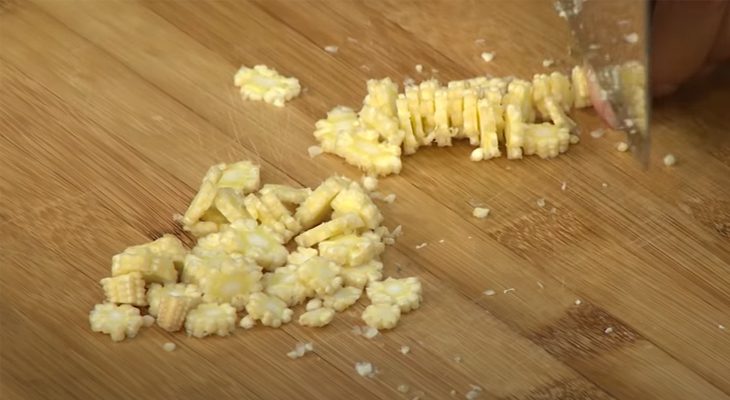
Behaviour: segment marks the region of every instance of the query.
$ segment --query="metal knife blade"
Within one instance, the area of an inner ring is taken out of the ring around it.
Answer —
[[[646,0],[557,0],[555,7],[561,17],[567,20],[577,46],[575,51],[589,71],[592,85],[591,95],[594,104],[601,104],[601,113],[613,126],[626,132],[628,142],[632,151],[644,166],[648,165],[650,144],[649,125],[651,105],[651,97],[649,93],[649,52],[650,2]]]

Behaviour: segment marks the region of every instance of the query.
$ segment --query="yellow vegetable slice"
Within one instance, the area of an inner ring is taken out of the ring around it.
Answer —
[[[449,125],[449,110],[448,89],[439,86],[434,93],[434,129],[433,134],[436,144],[441,147],[446,146],[451,146],[452,142],[452,131]]]
[[[324,152],[332,153],[336,154],[337,142],[339,137],[352,135],[360,126],[357,115],[353,109],[346,107],[338,106],[327,113],[327,118],[316,122],[314,136],[320,144]]]
[[[394,304],[400,307],[402,313],[406,313],[412,310],[419,308],[422,295],[422,288],[419,279],[415,277],[411,277],[402,279],[388,278],[381,282],[372,282],[368,284],[367,291],[367,295],[374,304]]]
[[[332,261],[342,266],[356,266],[368,262],[378,256],[383,252],[385,247],[381,240],[380,236],[372,231],[368,231],[360,235],[353,234],[343,235],[335,237],[330,240],[323,241],[318,244],[319,255]]]
[[[367,307],[362,314],[362,319],[368,326],[379,330],[384,329],[391,329],[395,327],[401,316],[401,309],[398,305],[386,303],[379,304],[372,304]]]
[[[415,153],[419,146],[419,142],[416,136],[413,122],[413,117],[409,109],[408,100],[402,93],[396,98],[397,116],[399,121],[400,127],[404,134],[403,144],[402,145],[404,154],[411,154]]]
[[[228,304],[202,303],[192,310],[188,312],[184,324],[187,335],[202,338],[209,335],[228,336],[235,328],[236,316],[236,312],[235,308]]]
[[[241,219],[235,221],[228,227],[220,233],[220,245],[222,250],[228,253],[238,253],[250,258],[265,269],[270,270],[285,264],[288,253],[286,249],[271,232],[258,225],[252,220],[245,220]]]
[[[339,192],[349,184],[349,180],[338,176],[334,176],[327,179],[314,190],[311,195],[300,204],[295,213],[295,217],[303,229],[308,229],[318,224],[324,220],[331,211],[330,203]]]
[[[321,307],[304,313],[299,317],[298,321],[300,326],[315,327],[322,327],[327,325],[333,320],[335,313],[333,309],[325,307]]]
[[[471,145],[479,145],[479,126],[477,106],[477,90],[470,88],[464,91],[463,104],[463,122],[462,135],[468,138]]]
[[[569,139],[570,135],[568,129],[563,127],[560,127],[547,123],[541,124],[525,124],[524,154],[527,155],[537,154],[540,158],[549,158],[558,156],[560,152],[566,151],[569,145]]]
[[[243,98],[248,100],[263,101],[278,107],[283,107],[286,102],[299,95],[301,88],[299,81],[295,78],[282,76],[275,70],[264,65],[257,65],[252,68],[242,66],[234,76],[234,82],[235,86],[239,87]]]
[[[522,115],[518,107],[512,104],[506,106],[505,131],[505,144],[507,152],[507,157],[510,159],[517,159],[522,158],[522,146],[524,145],[525,125]]]
[[[588,83],[588,77],[585,68],[576,65],[571,72],[571,80],[573,92],[574,104],[573,104],[575,108],[582,108],[589,107],[591,104]]]
[[[130,273],[102,279],[100,282],[103,288],[107,301],[111,303],[119,303],[143,306],[147,305],[147,300],[145,294],[145,282],[140,272],[132,272]]]
[[[297,270],[300,282],[306,287],[321,296],[331,294],[338,290],[342,285],[343,280],[339,275],[341,271],[341,267],[329,260],[318,256],[314,256],[303,263]]]
[[[383,263],[375,259],[363,264],[352,267],[344,267],[341,269],[340,276],[342,277],[344,285],[362,288],[369,283],[381,280],[383,276],[382,272],[383,268]]]
[[[283,324],[290,322],[293,314],[292,310],[288,308],[286,303],[277,297],[268,295],[263,293],[253,293],[246,307],[246,310],[252,319],[261,321],[262,325],[278,328]]]
[[[314,292],[310,290],[299,281],[299,277],[297,271],[298,266],[292,265],[278,268],[273,272],[264,274],[262,281],[264,292],[269,295],[275,296],[282,300],[289,306],[294,306],[303,303],[309,295],[313,295]]]
[[[335,310],[341,312],[357,302],[362,294],[362,288],[360,287],[346,286],[348,287],[342,287],[333,293],[334,294],[324,296],[323,301],[324,306]]]
[[[112,340],[116,342],[135,337],[139,330],[143,324],[143,319],[140,315],[139,309],[127,304],[117,305],[112,303],[96,304],[94,308],[89,315],[89,320],[92,331],[111,335]]]
[[[310,247],[320,242],[338,235],[352,233],[364,227],[364,222],[356,213],[346,213],[332,220],[322,224],[302,233],[295,238],[296,245],[303,247]]]
[[[147,294],[147,298],[149,306],[148,313],[153,316],[157,316],[161,299],[165,296],[182,296],[194,298],[201,298],[202,294],[197,285],[191,284],[173,283],[175,284],[165,284],[164,286],[159,284],[151,284]]]
[[[197,306],[200,302],[200,293],[196,296],[178,295],[169,293],[160,297],[159,306],[159,312],[156,321],[159,326],[169,332],[175,332],[181,329],[189,311]]]
[[[358,215],[364,223],[367,229],[374,229],[378,227],[383,220],[383,217],[379,210],[370,197],[357,182],[351,182],[349,186],[340,191],[336,197],[332,200],[331,205],[333,212],[332,217],[335,219],[346,214],[352,213]]]
[[[219,269],[212,271],[204,276],[201,281],[201,287],[204,292],[203,300],[206,302],[219,303],[228,303],[235,307],[238,311],[243,310],[252,293],[260,292],[263,288],[261,283],[262,273],[260,267],[252,263],[245,262],[236,264],[230,263],[224,263]]]

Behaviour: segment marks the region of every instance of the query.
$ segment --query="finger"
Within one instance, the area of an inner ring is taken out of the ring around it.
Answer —
[[[699,71],[709,56],[723,20],[727,3],[723,0],[698,0],[694,1],[672,0],[659,0],[656,4],[653,14],[652,27],[652,88],[655,93],[663,93],[671,91],[684,81]]]

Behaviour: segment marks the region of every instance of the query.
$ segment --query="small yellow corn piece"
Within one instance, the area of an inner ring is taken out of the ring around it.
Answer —
[[[322,296],[334,293],[342,286],[343,279],[339,275],[342,268],[331,261],[318,256],[314,256],[303,263],[297,270],[300,282],[307,288],[313,291],[318,295]]]
[[[565,113],[569,112],[573,108],[574,100],[573,91],[570,78],[563,74],[558,72],[552,72],[549,77],[550,81],[550,97],[562,108]]]
[[[291,265],[298,266],[302,265],[306,261],[311,258],[318,255],[317,249],[310,248],[298,247],[297,249],[289,254],[287,258],[287,263]]]
[[[251,318],[255,320],[260,320],[263,325],[278,328],[283,324],[290,322],[293,314],[292,310],[288,308],[286,303],[277,297],[268,295],[260,292],[252,294],[248,303],[246,306],[246,310]]]
[[[217,190],[217,185],[226,166],[225,164],[218,164],[209,168],[203,179],[199,190],[192,200],[187,210],[181,219],[184,226],[191,226],[200,220],[203,215],[213,204]]]
[[[405,89],[405,95],[411,117],[411,123],[413,127],[413,133],[419,145],[428,145],[429,143],[425,129],[424,131],[423,117],[421,113],[421,107],[419,98],[420,96],[420,91],[418,86],[407,86]]]
[[[187,232],[190,232],[194,237],[199,238],[206,236],[210,234],[218,232],[221,228],[221,225],[211,221],[199,221],[189,225],[187,225],[182,228]]]
[[[520,114],[522,121],[532,123],[535,119],[535,111],[533,105],[533,88],[531,83],[523,80],[515,79],[510,82],[508,86],[508,91],[503,98],[503,103],[506,109],[510,105],[514,106]]]
[[[357,302],[362,294],[362,288],[358,287],[347,286],[339,289],[332,294],[324,296],[323,301],[324,306],[335,310],[341,312]]]
[[[463,137],[460,132],[463,126],[463,100],[467,86],[467,81],[452,81],[448,83],[448,91],[447,95],[448,101],[448,115],[450,123],[450,127],[456,130],[457,134],[455,137]]]
[[[336,218],[308,230],[302,233],[295,238],[297,245],[301,247],[311,247],[320,242],[339,235],[352,233],[364,227],[364,223],[361,217],[353,213],[347,213],[341,215]]]
[[[314,327],[322,327],[328,325],[333,319],[335,314],[334,310],[330,308],[322,307],[301,314],[298,320],[299,325],[303,326]]]
[[[181,277],[182,283],[199,285],[204,277],[211,272],[219,269],[224,263],[229,262],[237,263],[237,258],[243,258],[243,256],[236,254],[227,254],[221,250],[213,251],[207,251],[203,254],[190,254],[186,257]],[[197,246],[193,251],[200,251]]]
[[[560,152],[564,152],[568,148],[570,135],[568,129],[560,127],[547,123],[541,124],[525,124],[525,137],[523,149],[525,155],[537,154],[540,158],[549,158],[558,156]]]
[[[364,104],[374,108],[388,117],[394,117],[396,114],[396,107],[395,102],[398,92],[398,85],[389,78],[385,78],[381,80],[372,79],[367,81],[367,91],[368,93],[364,100]]]
[[[411,277],[402,279],[388,278],[381,282],[372,282],[367,285],[367,295],[374,304],[393,304],[398,305],[403,313],[419,308],[422,294],[422,288],[419,279],[415,277]]]
[[[544,102],[551,120],[558,127],[567,129],[568,131],[572,131],[576,127],[576,123],[570,118],[566,115],[563,109],[552,97],[547,97]]]
[[[483,98],[478,101],[477,107],[479,119],[480,143],[481,153],[479,159],[490,159],[501,155],[499,144],[497,123],[499,114],[498,106],[493,105],[487,98]]]
[[[403,146],[403,153],[407,155],[415,153],[419,146],[419,142],[415,134],[412,120],[414,119],[409,110],[407,98],[403,94],[399,94],[396,100],[397,115],[400,127],[404,135],[402,146]]]
[[[167,296],[184,296],[194,298],[201,298],[202,295],[197,285],[191,284],[180,284],[178,283],[161,285],[152,283],[147,293],[147,298],[149,306],[148,313],[153,316],[157,316],[160,305],[161,298]]]
[[[140,272],[132,272],[127,274],[102,279],[100,282],[103,288],[107,301],[113,303],[131,304],[141,306],[147,305],[145,293],[145,283]]]
[[[464,110],[463,121],[462,135],[468,138],[471,145],[479,145],[479,129],[477,105],[477,90],[470,88],[465,90],[464,94],[463,103]]]
[[[575,66],[572,70],[571,75],[574,103],[574,108],[583,108],[588,107],[591,105],[587,73],[585,68],[580,66]]]
[[[139,309],[127,304],[120,305],[116,305],[112,303],[96,304],[89,316],[89,320],[92,331],[111,335],[112,340],[116,342],[129,338],[134,338],[143,324],[143,319],[140,315]]]
[[[435,111],[435,92],[440,86],[437,80],[432,79],[420,83],[419,90],[419,94],[420,112],[422,117],[424,130],[427,135],[434,131],[436,126]]]
[[[225,217],[225,219],[229,222],[244,218],[252,218],[245,207],[244,200],[241,194],[237,192],[232,188],[220,188],[218,191],[214,201],[215,208]]]
[[[238,253],[253,260],[265,269],[270,270],[285,264],[288,253],[286,249],[271,232],[258,225],[252,220],[241,219],[235,221],[227,228],[221,232],[220,241],[220,249],[228,253]]]
[[[289,186],[277,184],[265,184],[259,192],[261,195],[272,194],[276,196],[281,202],[288,204],[298,205],[305,201],[312,193],[311,188],[296,188]]]
[[[219,336],[227,336],[235,329],[236,317],[236,312],[235,308],[228,304],[203,303],[188,312],[184,324],[187,335],[201,338],[215,334]]]
[[[390,144],[379,141],[380,135],[377,131],[369,129],[367,130],[361,130],[352,135],[338,138],[337,149],[337,154],[344,158],[350,164],[356,166],[368,174],[375,175],[387,175],[400,172],[402,166],[400,157],[401,153],[401,148],[397,145]]]
[[[545,120],[549,117],[549,114],[546,106],[544,100],[550,96],[551,94],[550,80],[547,74],[536,74],[533,77],[532,86],[533,90],[532,93],[534,105],[542,119]]]
[[[242,66],[234,76],[234,82],[235,86],[239,87],[243,98],[247,100],[263,101],[278,107],[283,107],[286,102],[299,95],[301,88],[299,81],[295,78],[282,76],[275,70],[264,65],[257,65],[252,68]]]
[[[507,152],[507,157],[510,159],[517,159],[522,158],[522,146],[524,145],[525,125],[521,112],[515,105],[510,104],[506,106],[505,131],[505,144]]]
[[[386,303],[382,303],[380,304],[372,304],[367,307],[362,314],[362,319],[369,327],[381,330],[394,328],[399,320],[401,315],[401,310],[398,305]]]
[[[363,128],[367,130],[372,130],[378,133],[380,138],[387,144],[398,146],[402,144],[404,137],[404,132],[400,130],[397,117],[387,115],[383,113],[378,109],[365,104],[359,113],[360,123]],[[338,153],[345,151],[346,149],[338,149]],[[342,146],[342,140],[337,144]]]
[[[181,329],[188,313],[192,309],[198,306],[201,302],[201,298],[199,292],[194,295],[180,295],[170,292],[160,297],[158,315],[156,319],[157,324],[162,328],[170,332],[175,332]]]
[[[319,255],[332,261],[344,267],[357,266],[365,263],[380,255],[384,250],[384,246],[379,235],[371,231],[368,231],[359,236],[354,234],[344,235],[335,237],[330,240],[320,242],[318,245]]]
[[[277,297],[285,302],[289,306],[294,306],[300,304],[305,301],[308,296],[315,293],[309,290],[299,281],[299,277],[297,271],[298,267],[292,264],[287,266],[278,268],[273,272],[264,274],[262,281],[264,292],[269,295]]]
[[[252,194],[248,195],[244,200],[247,212],[256,219],[271,232],[275,234],[279,242],[283,244],[288,242],[293,236],[301,231],[301,226],[298,221],[294,218],[284,204],[273,193],[266,193],[259,196]]]
[[[248,262],[235,264],[231,263],[225,263],[217,270],[212,271],[204,276],[201,282],[201,286],[205,294],[203,298],[205,302],[222,303],[228,303],[235,307],[238,311],[243,310],[252,293],[260,292],[263,288],[261,283],[262,275],[261,269],[258,265]]]
[[[127,274],[133,272],[139,272],[146,282],[165,283],[169,283],[176,282],[178,274],[172,259],[167,257],[158,257],[153,254],[148,247],[142,246],[129,247],[122,253],[113,256],[112,261],[112,276],[117,276]]]
[[[357,115],[353,109],[346,107],[338,106],[327,113],[327,118],[316,122],[314,136],[320,144],[324,152],[332,153],[336,153],[337,142],[339,137],[352,135],[360,126]]]
[[[292,235],[300,232],[302,228],[298,221],[294,218],[289,210],[279,198],[274,193],[262,193],[260,196],[261,203],[267,208],[272,217],[273,217],[285,227],[288,233]],[[288,242],[291,237],[290,235],[286,240]]]
[[[383,263],[375,259],[364,264],[352,267],[343,267],[340,272],[340,276],[341,276],[345,285],[361,288],[372,282],[375,282],[381,280],[383,276],[382,272],[383,268]]]
[[[299,222],[303,229],[308,229],[320,223],[327,217],[331,210],[331,201],[341,190],[349,185],[350,180],[338,176],[334,176],[327,179],[316,188],[309,197],[304,200],[297,209],[295,213],[295,217]]]
[[[164,234],[162,237],[143,246],[147,247],[156,257],[171,258],[177,270],[181,269],[183,263],[186,255],[188,254],[188,250],[184,246],[180,239],[170,234]]]
[[[641,132],[645,132],[647,127],[646,103],[647,99],[646,86],[646,76],[643,65],[637,62],[627,62],[617,67],[620,83],[620,93],[627,108],[629,120],[633,123],[628,130],[631,133],[638,128]]]
[[[366,228],[370,229],[374,229],[378,227],[382,221],[383,217],[379,210],[370,197],[357,182],[351,182],[348,187],[340,191],[338,195],[331,201],[331,206],[334,211],[332,215],[335,219],[345,214],[352,213],[356,214],[361,218],[364,223]]]
[[[222,173],[217,185],[218,188],[230,188],[241,194],[247,194],[258,190],[260,183],[260,167],[249,161],[240,161],[226,166]]]
[[[439,86],[434,93],[434,129],[433,134],[436,144],[441,147],[446,146],[451,146],[452,142],[452,131],[449,126],[448,109],[449,105],[448,100],[448,89]]]
[[[359,114],[361,125],[365,128],[377,131],[386,143],[397,146],[401,145],[404,134],[399,128],[395,103],[397,96],[398,87],[389,77],[381,80],[369,80],[367,83],[368,94],[363,101],[364,105]]]

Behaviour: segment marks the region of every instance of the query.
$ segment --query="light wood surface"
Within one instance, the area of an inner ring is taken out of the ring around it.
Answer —
[[[352,334],[363,305],[338,315],[331,326],[314,330],[290,324],[281,329],[238,330],[232,337],[201,340],[146,328],[134,339],[119,343],[89,331],[87,313],[102,297],[97,281],[109,273],[111,255],[168,231],[182,235],[170,216],[185,209],[207,167],[217,162],[251,159],[261,163],[264,181],[313,186],[334,172],[358,178],[358,172],[333,155],[310,159],[305,149],[313,143],[313,123],[335,105],[359,106],[368,77],[426,78],[434,68],[442,81],[486,74],[528,76],[543,70],[542,59],[554,57],[560,70],[570,66],[567,29],[546,1],[262,1],[257,2],[4,0],[0,2],[0,311],[0,396],[4,399],[401,399],[463,398],[473,384],[483,388],[483,399],[729,399],[730,384],[730,139],[728,75],[707,87],[660,103],[655,110],[653,154],[650,170],[642,170],[629,154],[615,151],[618,132],[596,140],[584,133],[582,143],[555,160],[469,162],[469,147],[427,148],[405,159],[402,175],[381,180],[382,192],[398,194],[394,204],[381,204],[388,226],[403,225],[405,234],[385,254],[387,274],[421,277],[426,292],[422,309],[405,316],[397,328],[370,341]],[[307,90],[283,109],[241,100],[231,82],[237,67],[261,63],[298,78]],[[295,361],[284,356],[298,341],[312,341],[315,352]],[[380,373],[373,379],[358,377],[353,366],[358,361],[371,361]],[[601,125],[589,109],[576,114],[585,133]],[[493,211],[486,220],[471,218],[471,208],[482,203]],[[680,160],[674,168],[663,167],[661,157],[670,151]],[[481,51],[496,51],[496,59],[488,65],[479,58]],[[173,354],[161,350],[167,340],[178,344]],[[337,55],[323,51],[326,45],[340,46]],[[402,383],[410,386],[408,395],[395,390]],[[407,356],[398,351],[403,344],[412,348]],[[424,65],[424,75],[414,71],[414,64]]]

